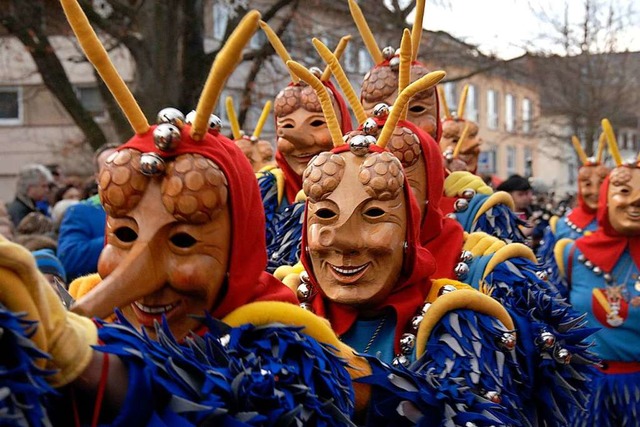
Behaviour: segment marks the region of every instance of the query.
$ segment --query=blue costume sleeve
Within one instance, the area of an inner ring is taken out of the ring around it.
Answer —
[[[445,315],[432,331],[427,343],[424,355],[409,367],[391,367],[371,357],[367,357],[372,367],[373,375],[358,380],[372,385],[372,399],[366,425],[392,425],[396,427],[408,425],[431,426],[458,426],[520,425],[524,424],[520,410],[522,402],[514,391],[516,387],[514,373],[518,368],[513,350],[506,350],[499,346],[501,334],[508,332],[500,322],[492,317],[469,310],[455,310]]]
[[[104,246],[106,215],[101,205],[82,202],[70,207],[65,214],[59,231],[57,255],[64,267],[68,277],[69,282],[80,276],[97,272],[98,259]]]
[[[118,355],[127,364],[131,378],[129,394],[132,404],[127,404],[118,418],[121,425],[200,425],[205,421],[210,425],[233,426],[301,425],[336,426],[351,425],[354,400],[352,384],[343,360],[334,355],[332,351],[308,336],[300,333],[301,328],[283,326],[276,324],[258,327],[248,324],[237,328],[225,329],[211,319],[207,320],[210,330],[202,337],[193,335],[182,344],[176,343],[166,326],[157,327],[158,340],[154,341],[137,332],[120,317],[120,323],[103,325],[99,333],[104,344],[99,350]]]
[[[490,196],[481,194],[477,194],[472,198],[463,202],[456,210],[455,215],[456,220],[463,226],[464,231],[471,233],[474,232],[484,232],[508,243],[523,243],[526,239],[519,228],[526,223],[514,214],[508,206],[500,203],[492,205],[476,219],[477,214],[488,200]]]

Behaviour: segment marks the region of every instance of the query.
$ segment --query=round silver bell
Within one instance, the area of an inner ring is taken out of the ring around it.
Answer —
[[[466,263],[470,262],[474,257],[472,252],[467,250],[463,250],[460,256],[460,261]]]
[[[393,56],[389,61],[389,66],[392,71],[397,71],[399,68],[400,62],[400,58],[396,56]]]
[[[216,131],[220,131],[222,124],[222,122],[220,118],[214,114],[211,114],[209,120],[209,129],[212,130]]]
[[[465,423],[464,427],[477,427],[477,424],[473,422],[469,421]]]
[[[541,346],[545,349],[549,349],[553,347],[554,346],[556,342],[556,338],[554,334],[550,332],[546,331],[545,331],[540,334],[540,335],[538,339],[538,342],[540,346]]]
[[[153,132],[154,143],[157,148],[162,151],[169,152],[175,150],[178,146],[181,140],[181,136],[180,129],[176,126],[172,124],[168,123],[162,123],[155,128]]]
[[[302,283],[309,283],[310,281],[310,279],[308,273],[307,274],[306,270],[304,270],[300,272],[299,277]]]
[[[386,46],[386,47],[382,49],[382,56],[387,60],[391,59],[395,54],[395,48],[394,48],[391,46]]]
[[[424,317],[421,315],[417,315],[413,317],[411,321],[412,328],[417,331]]]
[[[306,283],[301,283],[297,288],[296,293],[299,301],[302,302],[306,302],[310,297],[312,293],[312,287],[310,284]]]
[[[448,284],[443,286],[439,289],[439,296],[453,292],[457,290],[457,288],[453,285]]]
[[[495,391],[487,391],[484,395],[484,397],[492,402],[497,404],[501,403],[502,400],[499,392]]]
[[[384,103],[379,103],[374,106],[373,111],[373,115],[376,117],[383,117],[388,115],[390,111],[390,108],[388,104]]]
[[[183,113],[179,110],[172,107],[168,107],[163,109],[157,114],[156,121],[157,124],[166,123],[172,124],[180,128],[185,122],[185,117]]]
[[[536,273],[535,273],[538,278],[543,281],[547,281],[548,279],[548,275],[546,271],[536,271]]]
[[[140,172],[147,176],[152,176],[161,175],[165,173],[166,167],[165,161],[158,154],[150,152],[151,153],[142,153],[140,160]]]
[[[587,158],[587,164],[596,164],[597,162],[597,158],[592,156]]]
[[[446,215],[446,217],[453,220],[457,220],[457,217],[455,213],[450,213]]]
[[[431,303],[428,303],[428,302],[422,305],[420,312],[423,316],[426,315],[427,312],[431,306]]]
[[[409,333],[405,333],[401,336],[400,343],[400,347],[403,354],[408,354],[412,352],[414,347],[415,347],[416,336],[413,334]]]
[[[571,359],[571,354],[567,349],[563,348],[558,348],[554,354],[554,358],[558,363],[565,364],[565,365],[570,363]]]
[[[227,347],[230,341],[230,335],[228,334],[227,334],[220,336],[218,339],[220,343],[223,347]]]
[[[409,358],[408,358],[404,355],[399,355],[392,360],[392,365],[395,367],[403,366],[405,367],[409,366],[410,362]]]
[[[582,263],[584,263],[586,259],[586,257],[582,254],[581,253],[578,257],[578,261]]]
[[[252,135],[252,136],[249,137],[249,140],[253,143],[259,142],[258,141],[258,137]]]
[[[636,157],[628,157],[624,162],[625,165],[629,166],[633,166],[635,165],[637,161]]]
[[[358,156],[362,156],[366,155],[369,151],[370,141],[363,135],[354,135],[349,141],[349,145],[351,152]]]
[[[596,266],[594,266],[592,270],[593,272],[596,276],[600,276],[602,273],[602,269],[600,267]]]
[[[610,283],[613,281],[612,275],[609,273],[605,273],[603,276],[605,282]]]
[[[375,136],[371,135],[366,135],[365,137],[365,141],[370,145],[375,145],[377,142],[377,140]]]
[[[455,274],[458,278],[462,278],[466,276],[469,272],[469,267],[466,263],[462,262],[459,262],[454,269]]]
[[[585,266],[590,269],[593,268],[593,264],[590,260],[586,260],[584,263]]]
[[[309,68],[309,70],[311,73],[312,74],[319,79],[322,76],[323,72],[320,68],[316,66],[313,66]]]
[[[377,133],[379,128],[377,123],[374,119],[370,118],[367,118],[363,124],[362,128],[365,134],[370,135],[374,135],[374,137]]]
[[[451,148],[448,149],[447,148],[443,154],[443,155],[446,161],[450,162],[453,161],[454,158],[453,153],[453,149],[449,149]]]
[[[314,311],[313,307],[308,303],[304,302],[299,305],[302,309],[312,312],[313,314],[314,312]]]
[[[187,114],[185,119],[185,123],[192,125],[194,120],[195,120],[196,111],[194,109]]]
[[[509,350],[513,350],[516,346],[516,335],[510,332],[506,332],[501,335],[500,340],[500,344],[504,349]]]
[[[463,198],[458,198],[454,203],[454,210],[457,212],[463,212],[467,210],[469,206],[469,204],[468,200]]]
[[[471,200],[472,198],[476,196],[476,190],[470,188],[468,189],[463,190],[462,195],[463,198],[467,200]]]

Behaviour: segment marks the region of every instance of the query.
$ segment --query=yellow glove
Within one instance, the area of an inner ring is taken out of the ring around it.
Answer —
[[[31,338],[39,349],[50,354],[52,359],[44,361],[44,368],[57,371],[47,379],[53,387],[61,387],[76,379],[85,369],[91,360],[93,350],[90,346],[97,343],[97,329],[92,320],[67,311],[51,286],[36,266],[34,256],[25,248],[0,237],[0,302],[13,312],[25,312],[27,319],[39,322],[36,332]]]
[[[475,190],[477,194],[491,195],[494,191],[478,176],[466,171],[455,171],[448,175],[444,183],[444,192],[447,197],[461,197],[464,190],[471,189]]]

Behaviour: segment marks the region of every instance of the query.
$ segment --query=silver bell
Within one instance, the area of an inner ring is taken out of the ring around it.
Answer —
[[[624,164],[629,166],[633,166],[635,165],[637,161],[636,157],[628,157],[624,162]]]
[[[354,135],[349,141],[349,145],[351,152],[358,156],[362,156],[366,155],[369,151],[370,141],[363,135]]]
[[[554,359],[559,363],[564,364],[566,365],[570,363],[571,359],[571,354],[567,349],[563,348],[558,348],[554,354]]]
[[[602,273],[602,269],[600,267],[596,266],[594,266],[592,270],[593,272],[596,276],[600,276]]]
[[[166,167],[165,161],[161,158],[158,154],[150,152],[151,153],[142,153],[140,160],[140,172],[147,176],[154,176],[164,174]]]
[[[458,278],[462,278],[466,276],[469,272],[469,267],[466,263],[462,262],[459,262],[454,269],[455,274]]]
[[[455,213],[449,213],[445,216],[448,218],[453,220],[457,220],[457,217]]]
[[[363,124],[362,128],[365,134],[370,135],[376,135],[378,131],[378,126],[377,122],[373,119],[371,118],[367,118]]]
[[[183,113],[179,110],[172,107],[168,107],[163,109],[157,114],[156,121],[157,124],[166,123],[172,124],[180,128],[185,122],[185,117]]]
[[[444,158],[449,162],[453,161],[454,158],[453,153],[454,152],[453,149],[449,148],[445,150],[445,151],[443,154]]]
[[[457,288],[453,285],[448,284],[443,286],[439,289],[439,296],[453,292],[457,290]]]
[[[421,308],[420,312],[423,316],[426,315],[427,311],[428,311],[432,304],[427,302]]]
[[[211,114],[209,120],[209,130],[220,131],[222,124],[222,123],[221,119],[217,116],[213,114]]]
[[[605,282],[610,283],[613,281],[613,278],[611,274],[609,273],[605,273],[603,276]]]
[[[218,339],[221,344],[223,347],[227,347],[230,341],[230,335],[228,334],[227,334],[220,336]]]
[[[514,349],[516,345],[516,335],[510,332],[506,332],[501,335],[500,340],[500,344],[504,349],[509,350],[509,351]]]
[[[543,281],[547,281],[548,279],[548,275],[546,271],[536,271],[536,273],[535,273],[538,278]]]
[[[185,119],[185,123],[192,125],[193,125],[193,121],[195,120],[196,111],[195,110],[191,110],[187,115]]]
[[[310,279],[308,273],[307,274],[306,270],[304,270],[300,272],[299,277],[302,283],[309,283],[310,281]]]
[[[584,263],[585,266],[590,269],[593,268],[593,263],[589,260],[587,259]]]
[[[382,56],[387,60],[391,59],[395,54],[395,48],[394,48],[391,46],[386,46],[386,47],[382,49]]]
[[[392,71],[397,71],[399,68],[400,62],[400,58],[396,56],[393,56],[389,61],[389,66]]]
[[[403,354],[408,354],[412,352],[415,345],[416,337],[414,334],[408,333],[404,333],[401,338],[400,341],[400,347]]]
[[[379,103],[374,106],[373,111],[373,115],[376,117],[383,117],[388,115],[390,111],[390,108],[388,104],[384,103]]]
[[[476,191],[473,189],[470,188],[463,190],[462,195],[463,198],[467,200],[471,200],[472,198],[476,196]]]
[[[302,282],[297,288],[297,296],[299,300],[299,301],[304,302],[308,300],[312,293],[312,287],[310,284]]]
[[[499,392],[495,391],[487,391],[484,396],[484,397],[492,402],[497,404],[501,403],[502,400]]]
[[[549,349],[553,347],[556,343],[556,339],[555,335],[550,332],[546,331],[545,331],[540,334],[540,335],[537,341],[539,345],[545,349]]]
[[[460,256],[460,261],[466,263],[467,263],[474,259],[472,258],[474,257],[472,252],[467,250],[463,250]]]
[[[412,328],[417,331],[418,330],[420,325],[424,318],[422,315],[417,315],[413,317],[411,321]]]
[[[467,210],[469,206],[469,204],[468,200],[463,198],[458,198],[454,203],[454,210],[457,212],[463,212]]]
[[[176,126],[172,124],[168,123],[161,123],[154,129],[153,134],[155,146],[162,151],[169,152],[175,150],[178,146],[181,140],[181,136],[180,129]]]
[[[309,311],[313,313],[314,311],[313,307],[308,303],[304,302],[300,304],[300,307],[305,310]]]
[[[410,364],[409,358],[408,358],[404,355],[399,355],[393,359],[392,364],[395,367],[403,366],[406,367]]]
[[[309,70],[311,73],[312,74],[319,79],[322,76],[323,72],[320,68],[316,66],[313,66],[309,68]]]

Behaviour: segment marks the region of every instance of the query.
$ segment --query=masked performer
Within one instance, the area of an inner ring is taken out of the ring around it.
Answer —
[[[425,196],[427,186],[413,186],[411,177],[421,140],[429,137],[412,124],[399,119],[412,96],[437,80],[430,74],[403,89],[391,111],[375,120],[367,119],[361,129],[344,136],[348,143],[315,158],[305,173],[304,190],[308,197],[302,256],[305,272],[285,278],[288,285],[296,289],[302,306],[328,318],[339,336],[357,350],[380,354],[383,359],[401,365],[410,363],[413,356],[412,335],[403,340],[403,333],[411,334],[411,326],[417,328],[424,316],[420,310],[414,312],[403,303],[412,304],[421,298],[456,291],[457,287],[479,289],[501,304],[514,320],[518,330],[517,357],[523,376],[518,382],[523,388],[517,392],[526,397],[523,411],[525,419],[538,420],[561,426],[566,420],[562,413],[584,397],[584,378],[579,379],[573,374],[587,371],[590,362],[586,344],[581,340],[591,332],[584,329],[579,316],[554,293],[554,288],[538,277],[534,256],[530,250],[521,244],[506,244],[483,233],[475,233],[465,237],[460,228],[447,243],[434,251],[453,253],[456,264],[436,291],[426,277],[434,277],[435,267],[424,253],[413,248],[428,230],[424,229],[419,205],[415,208],[402,208],[398,200],[404,195],[405,202]],[[292,68],[322,95],[323,89],[312,74],[299,65],[290,62]],[[339,144],[342,140],[329,103],[325,102],[327,122],[333,123],[333,139]],[[502,337],[504,346],[516,348],[516,340],[507,333]],[[378,155],[379,148],[372,150],[371,142],[377,139],[379,145],[388,149]],[[313,40],[322,56],[328,52],[319,41]],[[353,105],[356,118],[362,114],[362,106]],[[441,166],[439,149],[434,145],[435,158]],[[400,160],[400,165],[387,159],[390,153]],[[362,326],[352,327],[358,319],[363,320]],[[414,266],[415,257],[426,256]],[[468,284],[455,284],[455,277]],[[334,69],[338,82],[342,73]],[[353,96],[346,92],[346,99],[351,102]],[[364,154],[356,161],[358,149]],[[576,362],[570,365],[573,350]],[[573,384],[566,388],[565,380]],[[406,196],[410,187],[412,196]]]
[[[609,142],[609,149],[616,165],[607,177],[601,187],[597,214],[598,230],[575,240],[563,239],[556,244],[556,258],[561,271],[568,283],[570,303],[578,310],[585,312],[589,324],[603,328],[595,334],[593,351],[602,359],[600,373],[592,384],[593,392],[587,411],[578,414],[575,425],[590,425],[607,426],[635,425],[640,404],[638,382],[640,378],[640,354],[636,345],[640,331],[638,327],[640,299],[640,287],[638,277],[640,270],[640,165],[636,158],[624,163],[621,159],[610,123],[605,118],[601,124]]]
[[[3,391],[8,384],[11,390],[0,397],[2,424],[28,417],[37,425],[68,425],[84,423],[118,425],[276,425],[295,423],[309,425],[349,425],[354,403],[354,393],[344,360],[335,353],[346,349],[324,322],[293,304],[293,293],[264,272],[265,250],[259,194],[252,169],[233,142],[219,134],[211,113],[225,79],[240,59],[241,51],[258,27],[259,12],[249,12],[216,58],[191,124],[173,110],[163,110],[160,124],[150,126],[113,66],[78,4],[72,0],[62,0],[64,10],[87,55],[98,70],[132,124],[135,135],[109,158],[100,178],[100,194],[108,216],[107,245],[99,261],[101,281],[74,304],[72,312],[67,312],[27,251],[12,243],[0,241],[0,321],[12,331],[1,336],[0,376]],[[104,317],[118,307],[123,310],[115,323],[94,322],[75,313]],[[356,377],[368,373],[355,359],[348,363]],[[32,412],[24,405],[39,403]],[[309,333],[332,346],[321,345]],[[353,359],[352,352],[339,355]]]
[[[254,171],[257,172],[274,164],[274,152],[270,142],[260,138],[264,124],[268,117],[271,109],[272,101],[267,101],[264,106],[260,117],[251,136],[244,133],[240,128],[231,97],[227,97],[226,102],[226,108],[228,117],[231,125],[233,138],[235,143],[243,152],[249,161]]]

